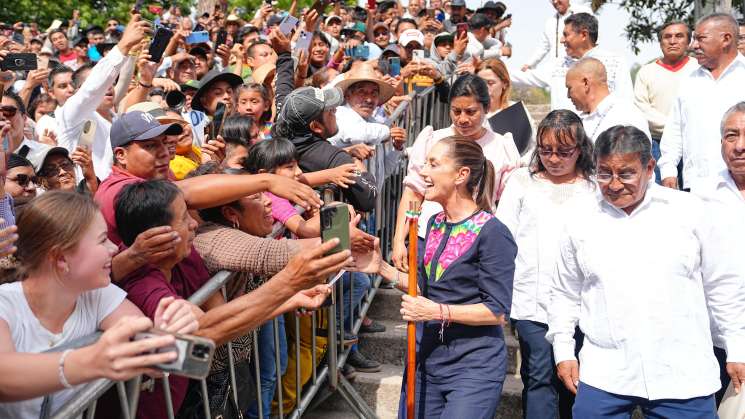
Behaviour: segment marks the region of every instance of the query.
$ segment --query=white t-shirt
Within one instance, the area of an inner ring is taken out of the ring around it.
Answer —
[[[7,322],[16,352],[37,353],[49,350],[72,340],[94,333],[101,321],[114,311],[125,299],[127,293],[111,283],[106,287],[86,292],[78,297],[74,311],[66,321],[60,334],[52,333],[42,326],[31,310],[24,295],[21,281],[0,285],[0,318]],[[9,403],[0,403],[0,418],[35,419],[39,417],[43,396],[29,400]],[[51,412],[58,410],[67,400],[83,387],[83,384],[55,393],[52,401]]]

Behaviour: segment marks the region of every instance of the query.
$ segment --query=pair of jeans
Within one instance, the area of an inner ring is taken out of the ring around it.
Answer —
[[[573,410],[574,419],[595,419],[599,418],[616,419],[630,419],[635,407],[640,407],[646,419],[717,419],[714,396],[712,395],[688,399],[668,399],[650,400],[638,397],[614,394],[580,382]]]
[[[499,404],[503,385],[503,381],[478,380],[454,377],[450,383],[438,383],[421,379],[422,374],[418,372],[416,383],[415,408],[415,418],[420,419],[438,418],[453,419],[467,418],[472,419],[493,419]],[[406,419],[406,379],[404,374],[399,404],[398,419]]]
[[[287,342],[284,317],[281,315],[277,317],[277,327],[279,346],[280,372],[276,371],[274,328],[274,321],[270,320],[259,328],[258,333],[259,366],[261,387],[261,398],[263,419],[269,419],[271,415],[271,403],[275,393],[278,380],[280,380],[287,367]],[[246,411],[246,417],[254,419],[258,417],[258,407],[254,404]]]
[[[520,372],[523,385],[522,398],[523,418],[528,419],[560,418],[565,419],[572,418],[571,411],[575,396],[568,390],[557,376],[552,346],[545,337],[549,327],[546,324],[529,320],[513,320],[512,325],[518,334],[521,363]],[[580,330],[576,328],[575,337],[577,344],[575,356],[581,347],[583,336]]]

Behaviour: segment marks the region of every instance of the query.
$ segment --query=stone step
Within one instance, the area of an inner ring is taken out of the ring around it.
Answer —
[[[386,331],[381,333],[363,334],[360,335],[359,344],[360,351],[366,356],[379,362],[396,366],[403,366],[407,342],[406,335],[406,323],[400,320],[377,320],[381,323],[386,326]],[[515,373],[517,364],[518,342],[512,335],[506,334],[505,339],[507,347],[507,369],[509,375]]]
[[[377,291],[372,305],[367,313],[368,317],[379,321],[382,320],[390,320],[401,321],[400,309],[401,305],[401,297],[403,294],[399,289],[384,289],[380,288]],[[509,324],[504,325],[505,335],[512,335]]]
[[[397,417],[401,386],[403,378],[402,373],[402,367],[384,364],[382,370],[377,373],[357,373],[356,377],[352,384],[366,402],[376,413],[380,419],[391,419]],[[499,406],[495,419],[516,419],[521,418],[521,398],[522,382],[509,373],[505,381]],[[340,394],[334,394],[325,401],[314,411],[309,412],[303,416],[311,419],[332,418],[342,418],[341,414],[346,413],[350,418],[354,417],[350,408]],[[335,416],[330,415],[333,411]]]

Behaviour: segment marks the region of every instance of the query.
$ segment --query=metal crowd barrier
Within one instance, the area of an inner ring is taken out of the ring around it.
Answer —
[[[334,392],[339,392],[359,418],[376,418],[376,414],[366,403],[340,371],[352,348],[344,345],[344,311],[350,309],[350,332],[356,336],[372,303],[382,278],[375,278],[371,287],[363,297],[356,314],[355,307],[345,307],[343,281],[338,281],[332,292],[331,305],[322,309],[327,319],[327,339],[325,359],[318,362],[317,327],[318,313],[311,313],[311,375],[307,383],[301,383],[301,330],[300,319],[295,315],[285,328],[294,330],[295,363],[287,367],[295,373],[295,405],[289,413],[284,414],[283,403],[285,397],[282,383],[279,346],[278,318],[272,319],[274,335],[274,360],[277,372],[275,398],[278,403],[276,417],[295,419],[300,418],[308,409],[316,406]],[[142,384],[142,376],[125,383],[102,379],[87,384],[51,416],[49,410],[51,396],[47,396],[43,405],[41,419],[68,419],[77,418],[84,414],[86,419],[95,417],[97,400],[110,388],[116,384],[122,418],[126,419],[135,418]],[[450,124],[447,101],[439,98],[433,86],[411,96],[410,103],[398,105],[408,109],[398,109],[396,125],[407,130],[407,146],[411,146],[422,129],[429,124],[438,130]],[[393,173],[386,179],[379,193],[374,216],[366,216],[369,230],[381,239],[381,250],[385,255],[391,250],[398,203],[402,193],[402,183],[406,168],[405,152]],[[231,394],[238,406],[238,399],[249,397],[257,403],[258,417],[263,418],[265,413],[262,405],[258,333],[255,329],[252,333],[253,345],[252,362],[254,366],[256,395],[238,394],[234,359],[231,344],[227,343]],[[225,284],[232,276],[232,272],[222,271],[214,276],[188,300],[199,306],[216,292],[221,291],[225,296]],[[170,398],[167,374],[163,381],[168,418],[175,418],[175,413]],[[100,333],[53,350],[81,347],[96,341]],[[211,418],[206,380],[200,382],[206,418]],[[374,159],[385,159],[384,153],[376,153]],[[353,282],[350,277],[350,294],[354,293]],[[337,324],[337,311],[342,324]],[[388,143],[385,150],[389,150],[392,145]]]

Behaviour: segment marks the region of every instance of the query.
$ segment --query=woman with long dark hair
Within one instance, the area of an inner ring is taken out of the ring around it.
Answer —
[[[556,371],[551,344],[545,338],[548,327],[547,308],[550,290],[555,274],[559,238],[562,233],[565,217],[563,209],[569,200],[594,197],[594,187],[590,177],[595,173],[592,155],[592,143],[584,131],[581,119],[569,110],[555,110],[548,114],[537,129],[537,146],[533,154],[530,166],[516,170],[512,175],[501,198],[496,215],[510,230],[518,246],[511,313],[512,326],[517,330],[521,355],[521,377],[524,385],[522,398],[524,417],[529,419],[562,417],[571,417],[572,396],[556,378]]]
[[[404,374],[416,374],[415,414],[416,418],[494,418],[506,372],[506,350],[502,326],[509,314],[516,247],[508,229],[492,214],[495,169],[476,142],[456,137],[450,137],[438,142],[429,152],[421,174],[425,182],[424,199],[438,203],[444,209],[428,220],[424,245],[418,259],[418,283],[421,293],[416,298],[404,294],[401,310],[404,320],[417,322],[417,342],[416,371],[407,370]],[[365,272],[378,273],[406,292],[406,274],[382,261],[378,250],[371,256],[356,258],[357,267]],[[406,418],[406,385],[402,389],[398,417]]]

